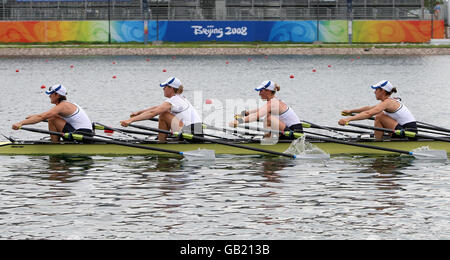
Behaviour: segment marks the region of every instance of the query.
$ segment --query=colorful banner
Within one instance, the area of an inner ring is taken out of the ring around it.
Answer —
[[[15,42],[19,43],[72,42],[108,42],[109,35],[112,42],[144,42],[145,30],[148,29],[148,42],[157,40],[169,42],[219,41],[228,42],[297,42],[310,43],[316,41],[328,43],[348,43],[348,22],[344,20],[331,20],[329,21],[158,21],[149,21],[147,25],[142,21],[16,21],[0,22],[0,42],[6,43]],[[431,28],[431,21],[353,21],[353,42],[357,43],[398,42],[426,42],[430,40]],[[434,38],[444,38],[444,20],[434,22],[433,26]]]
[[[380,20],[373,20],[369,21],[353,21],[353,43],[387,43],[409,42],[413,43],[426,42],[430,41],[431,35],[431,21],[402,21]],[[444,23],[443,19],[438,21],[434,21],[433,26],[433,38],[438,39],[444,38]]]

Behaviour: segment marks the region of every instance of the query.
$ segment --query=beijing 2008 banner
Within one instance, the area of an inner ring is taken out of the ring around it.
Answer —
[[[144,42],[147,34],[149,41],[184,42],[194,42],[198,41],[205,42],[213,41],[220,42],[297,42],[310,43],[316,41],[328,43],[348,43],[348,22],[344,20],[332,20],[330,21],[158,21],[149,21],[145,23],[141,21],[10,21],[0,21],[0,42],[34,43],[57,42],[108,42],[109,36],[112,42]],[[425,42],[430,40],[431,28],[431,21],[353,21],[353,42]],[[444,38],[444,21],[440,20],[433,23],[434,38]]]

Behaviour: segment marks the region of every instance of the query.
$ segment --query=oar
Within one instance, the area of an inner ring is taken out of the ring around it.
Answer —
[[[15,141],[12,137],[8,137],[3,134],[0,133],[2,136],[11,142],[15,142]]]
[[[110,127],[100,123],[96,122],[94,122],[94,127],[96,130],[113,131],[120,132],[137,140],[143,141],[143,140],[128,134],[135,134],[149,136],[154,135],[154,134],[142,131],[138,131],[126,129],[121,129]]]
[[[190,134],[179,132],[173,132],[165,130],[150,127],[139,125],[134,124],[130,124],[130,126],[137,128],[166,134],[171,135],[177,137],[181,137],[185,139],[194,140],[198,140],[203,141],[220,144],[234,147],[242,149],[251,150],[269,154],[287,157],[290,158],[295,158],[293,159],[300,158],[298,156],[279,152],[266,150],[258,148],[245,146],[226,142],[218,140],[207,138],[196,136],[192,134]]]
[[[233,129],[221,128],[217,127],[204,123],[202,123],[202,125],[203,129],[207,129],[225,132],[231,132],[236,134],[254,136],[258,136],[258,134],[248,132],[240,131]],[[205,135],[223,139],[231,140],[226,138],[207,134],[203,134]],[[150,121],[158,122],[159,121],[158,118],[151,118]],[[242,135],[237,137],[241,137],[242,139]]]
[[[236,127],[238,127],[250,130],[263,132],[266,133],[273,133],[292,138],[292,137],[296,139],[301,137],[304,135],[303,134],[298,132],[292,131],[281,131],[263,128],[259,127],[255,127],[246,125],[239,125]],[[330,138],[334,138],[334,137],[327,135],[317,133],[309,132],[305,130],[301,130],[306,134],[315,135]],[[311,137],[309,135],[304,137],[309,138]],[[301,123],[304,125],[307,123]]]
[[[429,158],[438,159],[447,159],[447,155],[446,151],[442,150],[434,150],[417,152],[401,150],[390,148],[381,147],[363,144],[340,140],[341,139],[336,139],[332,137],[328,138],[324,138],[315,136],[308,135],[307,137],[313,139],[322,141],[335,143],[352,146],[360,147],[370,149],[380,150],[409,155],[413,156],[419,159],[424,158],[431,159]],[[290,131],[278,131],[279,135],[289,136],[293,136],[294,138],[298,138],[304,135],[304,134],[296,132]],[[278,132],[275,130],[266,130],[272,132]]]
[[[450,138],[439,137],[427,135],[419,134],[414,132],[402,130],[396,130],[376,127],[364,125],[352,123],[348,123],[348,125],[361,128],[369,129],[387,132],[389,133],[393,133],[400,136],[405,135],[406,137],[410,137],[412,138],[416,137],[430,139],[442,141],[446,142],[450,142]]]
[[[302,123],[302,126],[305,126],[312,127],[325,130],[342,135],[348,138],[350,138],[352,137],[346,134],[341,133],[337,131],[336,130],[329,127],[321,126],[313,123],[307,122],[309,121],[301,120],[305,123]]]
[[[418,129],[419,128],[421,128],[443,132],[450,133],[450,129],[445,128],[427,123],[420,121],[416,121]],[[358,113],[346,113],[342,112],[341,115],[344,116],[352,116]],[[373,117],[367,119],[371,120],[375,120],[375,118]]]
[[[50,131],[25,127],[21,127],[20,129],[29,131],[33,132],[46,134],[55,135],[69,139],[72,139],[80,141],[84,140],[94,142],[101,142],[118,145],[136,148],[156,151],[175,154],[184,156],[187,159],[215,159],[214,153],[210,154],[210,152],[204,153],[200,153],[203,151],[194,151],[184,152],[153,147],[148,147],[146,146],[129,143],[113,140],[94,138],[89,136],[78,134],[69,133],[65,133]]]
[[[432,130],[439,131],[443,132],[450,133],[450,129],[445,128],[438,126],[437,126],[427,123],[419,121],[416,122],[420,125],[417,126],[419,127]]]

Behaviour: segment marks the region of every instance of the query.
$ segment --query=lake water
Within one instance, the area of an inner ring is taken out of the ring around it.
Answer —
[[[191,162],[168,157],[136,156],[126,157],[0,156],[0,239],[450,239],[450,162],[423,161],[401,156],[333,156],[329,161],[297,161],[275,157],[222,155],[212,162]],[[67,87],[70,99],[83,107],[94,121],[116,126],[132,112],[160,103],[164,100],[159,83],[173,75],[181,79],[185,88],[185,94],[203,114],[203,119],[220,125],[228,121],[233,112],[250,105],[260,105],[255,89],[263,80],[270,79],[282,86],[278,96],[287,103],[305,120],[336,127],[342,110],[377,103],[369,86],[383,79],[389,79],[399,90],[398,94],[418,120],[450,128],[450,114],[449,110],[450,56],[273,56],[256,56],[148,56],[49,58],[0,58],[0,71],[2,98],[0,104],[0,133],[23,140],[39,139],[43,135],[11,130],[11,125],[27,116],[52,108],[41,87],[61,83]],[[205,99],[211,99],[213,104],[205,104]]]

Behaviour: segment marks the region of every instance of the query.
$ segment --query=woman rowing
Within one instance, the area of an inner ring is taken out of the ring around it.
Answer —
[[[292,108],[291,108],[285,103],[276,97],[276,92],[280,91],[280,86],[269,80],[262,82],[258,88],[255,88],[262,100],[268,101],[265,105],[258,109],[241,111],[241,115],[237,115],[235,120],[229,123],[229,127],[235,127],[239,124],[258,121],[265,116],[264,127],[277,131],[287,131],[302,132],[303,130],[302,125],[299,118]],[[271,135],[270,134],[265,136],[267,137]]]
[[[374,106],[367,106],[355,109],[341,111],[343,115],[350,115],[355,112],[359,114],[344,118],[339,120],[338,124],[345,125],[352,121],[368,119],[375,115],[374,127],[386,128],[394,130],[402,130],[402,129],[410,131],[417,132],[417,126],[415,118],[409,110],[399,99],[391,98],[391,94],[396,93],[397,89],[387,80],[383,80],[370,87],[376,91],[374,91],[376,99],[381,101],[380,103]],[[382,140],[384,131],[375,131],[375,138],[378,140]]]
[[[67,101],[67,90],[63,85],[59,84],[50,87],[49,90],[45,92],[49,97],[51,103],[55,105],[54,107],[47,111],[42,113],[28,116],[26,119],[17,123],[13,124],[12,129],[16,130],[20,129],[23,125],[35,124],[47,120],[48,122],[48,129],[55,132],[72,133],[83,134],[91,136],[93,135],[93,130],[91,121],[83,109],[77,104]],[[60,142],[60,136],[51,135],[51,142]]]
[[[185,133],[189,133],[200,136],[203,136],[203,130],[201,118],[193,106],[185,97],[181,95],[183,91],[183,86],[180,80],[175,77],[171,77],[159,85],[163,87],[164,95],[167,99],[162,104],[145,109],[131,114],[129,119],[120,122],[122,126],[127,126],[134,122],[143,120],[147,120],[159,115],[159,129],[175,131],[181,131]],[[167,134],[159,133],[158,138],[159,142],[164,143],[167,139]]]

